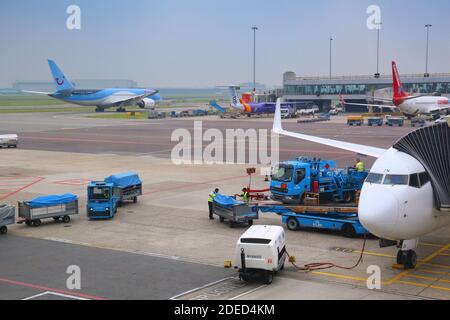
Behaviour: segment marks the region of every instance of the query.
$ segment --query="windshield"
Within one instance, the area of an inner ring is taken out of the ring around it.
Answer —
[[[292,181],[293,171],[293,167],[280,167],[274,174],[272,178],[272,180],[282,182],[290,182]]]
[[[367,178],[365,182],[367,183],[380,184],[382,183],[383,179],[383,174],[370,173]]]
[[[384,182],[385,185],[408,185],[408,178],[410,178],[406,175],[386,175]]]
[[[109,188],[103,187],[93,187],[91,188],[90,189],[90,199],[93,200],[109,200],[110,198],[110,192]]]

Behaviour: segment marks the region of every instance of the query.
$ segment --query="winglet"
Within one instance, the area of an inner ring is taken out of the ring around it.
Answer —
[[[278,134],[282,134],[283,130],[281,120],[281,100],[279,97],[276,104],[276,109],[274,119],[273,128],[273,132]]]

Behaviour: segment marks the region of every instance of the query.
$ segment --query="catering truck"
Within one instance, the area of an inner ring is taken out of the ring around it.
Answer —
[[[117,212],[117,208],[121,206],[126,201],[132,201],[136,204],[138,197],[142,195],[142,182],[137,174],[133,172],[110,176],[99,182],[91,182],[88,187],[87,194],[87,215],[89,219],[110,219],[114,217]]]
[[[272,199],[287,204],[304,204],[305,196],[309,193],[317,194],[321,199],[336,202],[344,202],[348,203],[355,200],[357,192],[362,189],[363,182],[367,176],[367,172],[357,172],[355,168],[337,169],[334,161],[306,158],[308,157],[300,157],[291,161],[280,163],[277,170],[272,176],[270,188]]]

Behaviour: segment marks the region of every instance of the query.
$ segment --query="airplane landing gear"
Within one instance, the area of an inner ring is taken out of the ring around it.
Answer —
[[[119,107],[118,109],[117,107],[117,112],[120,112],[118,113],[123,112],[121,113],[126,112],[126,109],[123,107]]]
[[[407,269],[414,269],[417,265],[417,255],[415,251],[414,250],[410,250],[404,251],[400,250],[398,253],[397,258],[397,264],[402,265]]]
[[[104,108],[97,106],[95,112],[103,112],[106,110]]]

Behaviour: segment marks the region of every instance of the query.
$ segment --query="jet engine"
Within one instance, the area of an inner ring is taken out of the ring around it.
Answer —
[[[145,109],[150,109],[154,108],[156,103],[155,102],[154,100],[147,98],[145,98],[137,104],[140,108]]]

